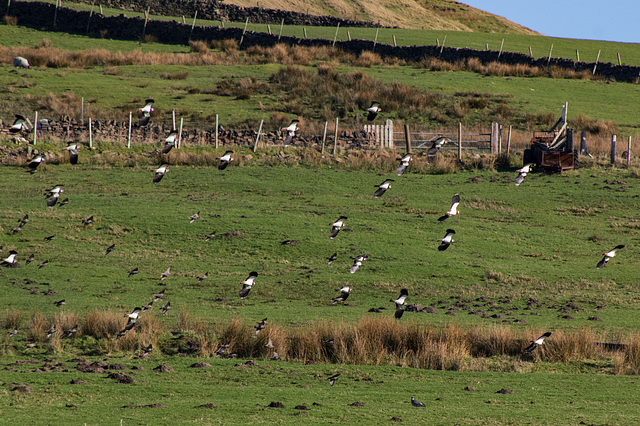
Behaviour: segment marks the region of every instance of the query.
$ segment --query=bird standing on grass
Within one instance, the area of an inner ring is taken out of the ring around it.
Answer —
[[[378,185],[374,185],[379,189],[376,190],[374,194],[374,198],[378,198],[382,196],[386,191],[387,190],[391,188],[391,186],[390,182],[391,182],[395,181],[392,179],[386,179],[385,181]]]
[[[341,295],[331,300],[334,302],[331,304],[335,304],[339,302],[344,303],[349,296],[350,295],[351,287],[347,285],[345,285],[339,290]]]
[[[397,176],[401,176],[409,167],[410,166],[410,162],[413,161],[412,157],[409,153],[405,155],[398,160],[400,160],[400,164],[396,171]]]
[[[425,407],[425,404],[417,400],[412,396],[411,397],[411,404],[415,407]]]
[[[525,354],[529,354],[538,347],[542,345],[545,339],[545,338],[549,337],[552,333],[550,332],[546,332],[541,336],[530,344],[527,348],[524,349],[523,353]]]
[[[438,248],[439,251],[443,251],[447,249],[451,243],[456,242],[453,240],[453,236],[456,232],[452,229],[448,229],[447,228],[445,236],[441,239],[436,240],[441,242],[441,243]]]
[[[367,119],[369,122],[373,121],[382,110],[379,103],[374,101],[371,104],[367,109],[368,115],[367,114]]]
[[[253,271],[251,272],[250,272],[248,277],[243,281],[241,283],[243,286],[239,293],[240,298],[243,299],[247,297],[251,289],[254,284],[254,279],[258,276],[258,272]]]
[[[405,300],[408,295],[408,290],[406,289],[401,289],[400,296],[395,300],[392,299],[389,301],[395,303],[396,307],[395,315],[394,315],[396,319],[400,319],[402,316],[405,310]]]
[[[220,156],[220,161],[218,166],[218,170],[222,171],[223,170],[228,166],[230,162],[234,160],[233,155],[233,151],[229,150],[225,152],[225,153],[221,158]]]
[[[518,175],[515,180],[515,186],[519,186],[523,181],[527,174],[530,173],[533,166],[533,163],[529,163],[520,169],[517,170]]]
[[[330,239],[334,239],[338,234],[341,229],[344,225],[344,220],[348,219],[347,218],[346,216],[340,216],[336,221],[330,224],[331,227],[332,225],[332,230],[330,234]]]
[[[454,216],[458,214],[458,213],[457,209],[460,201],[460,197],[459,194],[455,194],[452,198],[450,210],[438,219],[439,222],[442,222],[452,216]]]
[[[603,268],[607,263],[609,259],[615,257],[616,253],[616,251],[625,247],[625,245],[618,245],[611,250],[605,253],[603,259],[598,263],[596,268],[599,269]]]

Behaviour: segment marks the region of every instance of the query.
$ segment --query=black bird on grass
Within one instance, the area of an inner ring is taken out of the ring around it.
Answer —
[[[241,283],[243,286],[239,293],[240,298],[243,299],[247,297],[251,289],[254,284],[254,279],[258,276],[258,272],[252,271],[247,278],[243,281]]]
[[[69,158],[70,164],[75,165],[77,164],[78,160],[78,156],[77,143],[72,141],[68,142],[68,146],[64,149],[69,152]]]
[[[159,292],[154,294],[153,297],[154,297],[153,301],[155,302],[160,300],[164,298],[165,294],[165,290],[163,288],[163,290]]]
[[[142,352],[142,357],[144,358],[148,357],[148,355],[152,352],[153,348],[152,344],[150,344],[146,347],[142,348],[143,354]]]
[[[550,332],[546,332],[541,336],[530,344],[527,348],[524,349],[523,353],[525,354],[529,354],[538,347],[542,345],[545,339],[545,338],[549,337],[552,333]]]
[[[35,260],[34,254],[33,253],[26,259],[25,264],[26,265],[27,265]]]
[[[346,285],[339,290],[341,295],[331,300],[334,302],[331,304],[335,304],[340,302],[343,303],[346,301],[350,294],[351,290],[352,290],[350,286]]]
[[[69,200],[70,199],[66,198],[58,203],[58,207],[61,207],[67,204],[69,204]]]
[[[46,266],[48,266],[49,262],[48,260],[46,261],[44,261],[38,265],[38,269],[40,269]]]
[[[389,301],[395,303],[396,307],[396,310],[394,315],[396,319],[400,319],[402,316],[405,310],[405,300],[408,295],[408,290],[406,289],[401,289],[400,296],[395,300],[392,299]]]
[[[441,243],[438,248],[439,251],[443,251],[447,249],[451,243],[456,242],[453,240],[453,236],[456,232],[452,229],[448,229],[447,228],[445,236],[441,239],[436,240],[441,242]]]
[[[162,315],[166,315],[169,310],[171,309],[170,302],[171,301],[167,301],[161,308],[161,311]]]
[[[340,216],[336,221],[330,224],[331,227],[332,225],[332,230],[330,234],[330,239],[334,239],[338,234],[341,229],[344,225],[344,220],[348,219],[347,218],[346,216]]]
[[[368,112],[367,119],[369,122],[373,121],[382,110],[379,103],[380,102],[373,101],[367,110]]]
[[[425,407],[425,404],[417,400],[412,396],[411,397],[411,404],[415,407]]]
[[[618,245],[611,250],[605,253],[603,258],[597,265],[597,269],[601,269],[602,268],[608,263],[609,259],[615,257],[616,253],[616,251],[625,247],[625,245]]]
[[[58,201],[59,197],[60,197],[60,193],[54,193],[53,195],[49,197],[46,201],[47,206],[51,209],[55,206]]]
[[[18,332],[17,326],[13,326],[15,327],[13,329],[9,331],[9,336],[10,338],[17,334]]]
[[[63,333],[62,338],[70,338],[74,336],[77,331],[77,325],[75,325],[75,326],[69,329],[63,331],[64,335]]]
[[[56,305],[56,307],[61,307],[62,305],[66,305],[66,303],[65,299],[64,299],[54,302],[54,305]]]
[[[55,235],[51,235],[51,236],[46,237],[43,239],[45,242],[49,242],[55,239],[56,238]]]
[[[105,255],[107,255],[112,252],[115,248],[115,243],[106,248],[105,253]]]
[[[338,374],[332,375],[332,376],[328,378],[330,386],[333,386],[338,379],[340,375],[339,372]]]
[[[225,152],[225,153],[221,158],[220,156],[220,161],[218,166],[218,170],[222,171],[223,170],[228,166],[230,162],[234,160],[233,155],[233,151],[229,150]]]
[[[193,215],[189,217],[190,221],[190,223],[194,223],[196,220],[200,218],[199,211]]]
[[[392,179],[386,179],[385,181],[378,185],[374,185],[379,189],[376,190],[374,194],[374,198],[378,198],[382,196],[386,191],[387,190],[391,188],[391,183],[389,183],[395,181]]]
[[[447,212],[437,220],[440,222],[442,222],[452,216],[454,216],[458,214],[458,213],[457,209],[460,202],[460,198],[459,194],[455,194],[452,198],[451,202],[451,206],[448,212]]]
[[[400,164],[396,171],[397,176],[401,176],[409,167],[410,166],[410,162],[413,161],[411,154],[407,154],[402,157],[402,158],[398,159],[400,160]]]

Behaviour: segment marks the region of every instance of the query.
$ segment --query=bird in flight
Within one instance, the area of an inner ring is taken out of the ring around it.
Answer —
[[[451,140],[445,137],[440,137],[433,142],[432,146],[428,149],[427,154],[429,157],[436,155],[439,150],[441,149],[444,144],[451,141]]]
[[[410,162],[413,161],[412,157],[410,154],[406,154],[401,158],[399,159],[400,163],[399,167],[396,170],[396,172],[397,176],[401,176],[409,167],[410,166]]]
[[[615,257],[616,253],[616,251],[625,247],[625,245],[618,245],[611,250],[605,253],[604,252],[604,256],[600,262],[599,261],[596,268],[599,269],[603,268],[608,262],[610,258],[611,258]]]
[[[153,179],[153,183],[156,184],[160,182],[165,174],[168,170],[166,166],[164,165],[161,166],[161,167],[155,170],[155,174]]]
[[[349,296],[351,291],[352,290],[350,286],[346,285],[339,290],[341,295],[331,300],[334,302],[331,304],[335,304],[339,302],[344,303]]]
[[[335,253],[326,259],[328,260],[328,265],[331,265],[337,258],[337,253]]]
[[[402,316],[404,312],[406,307],[405,304],[405,300],[408,295],[408,290],[406,289],[401,289],[400,296],[395,300],[392,299],[389,301],[395,303],[396,307],[395,316],[396,319],[400,319]]]
[[[291,144],[292,141],[295,136],[295,132],[298,130],[298,126],[299,120],[295,119],[293,120],[292,120],[289,126],[281,130],[288,132],[284,142],[285,147],[286,147]]]
[[[529,354],[538,347],[542,345],[545,339],[545,338],[549,337],[552,333],[550,332],[546,332],[541,336],[530,344],[527,348],[524,349],[523,353],[525,354]]]
[[[29,129],[28,121],[27,120],[24,116],[19,114],[15,114],[15,119],[9,130],[11,134],[12,133],[19,133],[23,131],[28,131]]]
[[[223,170],[228,166],[230,162],[234,160],[233,155],[233,151],[229,150],[225,152],[225,154],[219,159],[220,161],[218,166],[218,170],[222,171]]]
[[[196,220],[200,218],[199,211],[193,215],[189,217],[191,223],[195,222]]]
[[[533,166],[533,163],[529,163],[520,169],[517,170],[518,175],[515,180],[515,186],[519,186],[523,181],[527,174],[530,173]]]
[[[160,276],[161,281],[166,279],[167,278],[171,275],[171,267],[168,267],[168,269],[162,273],[161,274],[161,278]]]
[[[438,248],[439,251],[443,251],[447,249],[451,243],[456,242],[453,240],[453,236],[456,232],[452,229],[448,229],[447,228],[446,233],[444,238],[437,240],[442,242],[441,243]]]
[[[438,219],[439,222],[442,222],[452,216],[454,216],[458,214],[458,213],[457,209],[460,201],[460,197],[459,194],[455,194],[452,198],[450,210]]]
[[[334,239],[338,234],[341,229],[344,225],[344,220],[348,219],[347,218],[346,216],[340,216],[336,221],[330,224],[331,227],[332,225],[332,230],[330,234],[330,239]]]
[[[372,102],[368,109],[366,110],[368,111],[367,120],[370,122],[374,120],[377,117],[378,113],[382,111],[379,102]]]
[[[64,149],[69,152],[69,158],[70,164],[75,165],[77,164],[78,160],[78,156],[77,143],[72,141],[68,142],[68,146]]]
[[[338,379],[340,375],[339,373],[337,374],[335,374],[328,378],[330,386],[333,386]]]
[[[32,158],[28,164],[28,171],[31,175],[37,172],[37,169],[40,164],[45,161],[45,160],[44,156],[40,155],[36,155],[33,159]]]
[[[107,255],[112,252],[115,248],[115,243],[113,244],[108,247],[107,248],[105,252],[105,255]]]
[[[359,269],[362,264],[362,262],[368,259],[368,255],[360,255],[354,258],[354,263],[351,267],[350,269],[350,273],[353,274]]]
[[[166,138],[165,143],[161,152],[163,156],[168,154],[171,150],[176,144],[176,142],[178,134],[178,130],[174,129],[170,132],[170,133],[168,137]]]
[[[153,98],[149,98],[145,100],[145,104],[144,107],[138,109],[137,111],[143,113],[143,114],[147,113],[149,114],[154,111],[153,104],[154,104],[154,100]]]
[[[378,198],[382,196],[386,191],[387,190],[391,188],[391,186],[390,182],[391,182],[395,181],[392,179],[386,179],[385,181],[378,185],[374,185],[379,189],[376,190],[374,194],[374,198]]]
[[[253,271],[251,272],[250,272],[248,277],[243,281],[241,283],[243,286],[239,293],[240,298],[243,299],[247,297],[251,289],[254,284],[254,279],[258,276],[258,272]]]

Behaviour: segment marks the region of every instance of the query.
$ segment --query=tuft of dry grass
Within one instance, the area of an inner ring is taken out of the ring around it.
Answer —
[[[93,310],[85,315],[85,322],[83,328],[83,334],[91,336],[97,339],[108,339],[117,335],[117,333],[121,331],[126,323],[126,321],[121,313],[108,312],[96,310]]]
[[[17,17],[13,16],[5,15],[3,19],[4,23],[7,25],[11,26],[15,26],[18,24],[18,20]]]
[[[15,327],[19,327],[22,319],[22,312],[17,310],[10,310],[6,312],[2,322],[2,327],[8,330],[10,330]]]

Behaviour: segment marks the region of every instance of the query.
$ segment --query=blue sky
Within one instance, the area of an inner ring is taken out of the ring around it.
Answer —
[[[640,43],[640,0],[480,0],[457,0],[468,5],[503,17],[547,36],[569,38],[603,40]]]

